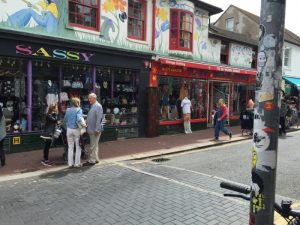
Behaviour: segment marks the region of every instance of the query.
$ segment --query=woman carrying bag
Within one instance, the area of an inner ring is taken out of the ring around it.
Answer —
[[[69,168],[76,167],[81,167],[81,148],[79,142],[81,133],[81,129],[85,126],[85,122],[84,122],[82,110],[80,107],[80,99],[78,98],[73,98],[72,97],[71,102],[72,107],[67,109],[66,112],[64,119],[64,123],[66,124],[67,130],[68,152],[68,164]],[[76,147],[75,158],[75,163],[74,160],[74,143]]]
[[[49,110],[46,116],[46,121],[45,125],[44,134],[40,136],[43,138],[45,143],[43,154],[43,159],[41,162],[41,164],[46,166],[50,166],[54,163],[53,162],[49,160],[49,150],[53,140],[53,136],[56,128],[57,127],[58,115],[58,111],[57,106],[56,104],[52,104],[49,106]]]

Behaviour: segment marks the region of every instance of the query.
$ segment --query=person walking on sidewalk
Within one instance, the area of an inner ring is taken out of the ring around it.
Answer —
[[[3,145],[4,141],[4,139],[6,136],[6,125],[5,118],[3,114],[2,108],[0,105],[0,160],[2,168],[4,165],[5,167],[5,153]]]
[[[89,134],[90,140],[90,148],[88,161],[83,165],[93,165],[99,162],[98,148],[99,142],[101,135],[102,130],[103,132],[103,109],[101,104],[97,101],[97,97],[96,94],[92,93],[88,95],[88,100],[91,106],[91,107],[87,115],[87,133]]]
[[[51,104],[49,107],[48,114],[47,112],[45,126],[43,134],[41,136],[45,143],[43,153],[43,159],[41,162],[41,164],[46,166],[50,166],[52,165],[52,161],[49,160],[49,150],[53,140],[53,135],[57,126],[58,116],[57,104]]]
[[[220,131],[221,131],[230,137],[228,138],[230,139],[232,138],[232,134],[225,126],[226,121],[227,117],[227,108],[225,103],[223,99],[219,99],[218,104],[218,108],[216,114],[217,118],[215,129],[215,140],[219,140],[219,135]]]
[[[81,148],[79,142],[81,133],[81,129],[78,124],[82,122],[83,120],[83,115],[82,110],[80,107],[80,99],[75,97],[71,99],[71,103],[72,107],[67,109],[66,112],[64,119],[67,129],[68,154],[68,164],[69,168],[76,167],[81,167]],[[74,160],[74,143],[76,147],[75,158],[75,163]]]
[[[182,101],[181,104],[183,114],[184,124],[184,130],[185,134],[189,134],[192,133],[191,128],[191,122],[190,124],[191,116],[191,106],[192,108],[191,102],[188,98],[188,96],[186,92],[185,97]]]
[[[285,99],[284,94],[281,100],[280,117],[280,121],[279,119],[280,124],[279,131],[279,136],[287,137],[286,136],[286,116],[288,111],[288,107],[286,102]]]

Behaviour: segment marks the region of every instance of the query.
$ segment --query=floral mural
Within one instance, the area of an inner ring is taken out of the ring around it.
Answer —
[[[194,53],[195,59],[202,61],[215,63],[219,63],[220,61],[220,41],[215,39],[208,38],[208,22],[209,24],[208,16],[205,12],[199,9],[195,9],[194,30],[194,34],[193,38],[194,42]]]
[[[169,10],[168,10],[165,8],[156,7],[155,13],[156,19],[155,37],[156,41],[156,49],[158,49],[163,52],[169,51],[168,50],[168,45],[164,45],[164,39],[168,37],[168,32],[170,24],[169,23]]]
[[[101,27],[101,36],[104,40],[115,43],[117,42],[121,31],[122,22],[123,23],[126,21],[127,17],[127,2],[122,0],[106,0],[102,5],[102,9],[105,15],[101,16],[101,20],[103,21]]]

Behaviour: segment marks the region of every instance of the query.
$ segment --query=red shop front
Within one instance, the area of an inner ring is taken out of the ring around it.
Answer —
[[[157,88],[158,93],[156,101],[158,105],[158,113],[156,113],[159,121],[159,134],[183,132],[182,123],[181,101],[186,90],[192,103],[191,121],[193,130],[204,129],[211,126],[212,121],[211,116],[218,100],[223,97],[229,109],[229,121],[230,125],[235,125],[239,123],[239,116],[249,99],[254,97],[256,71],[241,69],[225,66],[220,66],[181,60],[170,59],[166,58],[161,58],[157,61],[152,61],[149,86]]]

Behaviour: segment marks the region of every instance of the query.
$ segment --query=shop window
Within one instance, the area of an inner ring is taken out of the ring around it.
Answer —
[[[230,19],[226,19],[226,30],[231,31],[233,32],[234,30],[234,18],[228,18]]]
[[[68,1],[69,9],[69,25],[72,26],[78,27],[91,30],[99,31],[99,19],[100,7],[99,0],[70,0]]]
[[[193,17],[192,13],[176,9],[171,9],[170,24],[170,42],[169,46],[170,50],[177,50],[192,51],[192,47],[193,27]]]
[[[290,68],[291,62],[290,63],[291,57],[291,49],[288,47],[284,49],[284,67],[289,68]]]
[[[88,100],[88,96],[92,91],[93,87],[92,80],[92,66],[77,65],[67,64],[62,67],[62,78],[60,87],[59,100],[59,109],[61,117],[63,118],[66,110],[69,105],[69,99],[73,97],[78,97],[81,101],[81,107],[85,116],[88,112],[90,107]]]
[[[26,65],[25,61],[19,59],[9,58],[0,58],[0,78],[1,76],[0,85],[0,104],[3,110],[3,114],[5,117],[6,125],[6,129],[8,133],[18,133],[27,131],[27,111],[26,113],[27,99],[26,91],[27,89],[26,84],[27,80],[26,73]]]
[[[160,121],[173,121],[182,119],[181,101],[184,97],[184,94],[187,93],[192,104],[191,117],[193,119],[206,119],[207,95],[207,89],[206,82],[198,79],[174,78],[175,77],[160,76],[159,81],[159,98],[160,112],[159,110],[160,117]]]
[[[121,127],[136,126],[138,122],[137,87],[138,87],[137,82],[137,72],[132,70],[122,69],[114,69],[110,68],[98,67],[97,69],[96,84],[96,94],[100,97],[104,112],[106,121],[106,126],[117,126]],[[131,131],[121,133],[122,129],[119,129],[120,137],[128,137],[128,135],[134,135],[132,137],[137,136],[137,130],[128,129]]]
[[[142,0],[129,0],[128,5],[128,37],[131,38],[141,40],[145,40],[146,38],[146,1]]]
[[[246,109],[249,98],[247,101],[247,85],[243,84],[234,84],[231,95],[232,101],[232,114],[230,115],[240,115],[242,111],[243,111]]]
[[[229,44],[225,42],[222,42],[221,44],[221,48],[220,63],[223,64],[228,64],[229,58]]]

